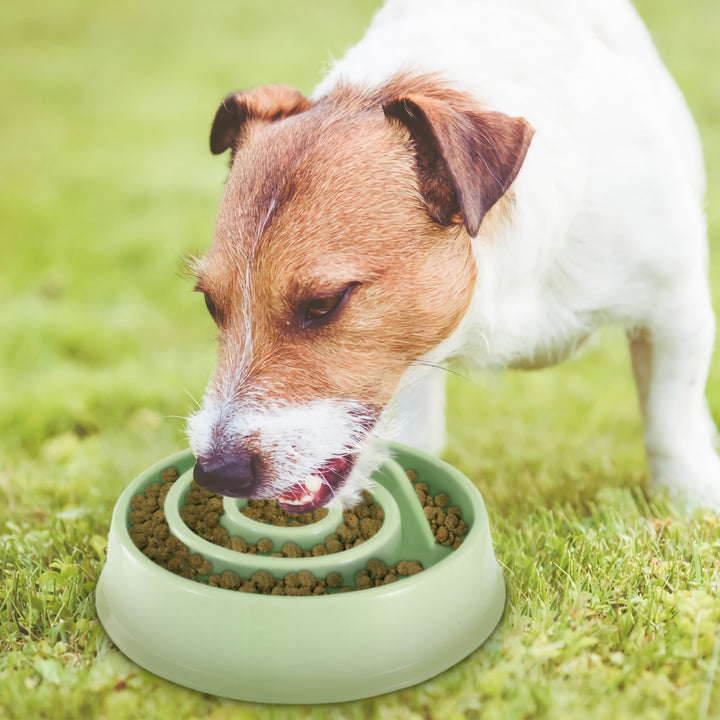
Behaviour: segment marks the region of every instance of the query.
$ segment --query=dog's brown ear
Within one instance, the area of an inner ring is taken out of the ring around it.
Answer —
[[[249,119],[261,119],[269,122],[281,119],[308,109],[312,103],[296,89],[285,85],[276,84],[258,87],[247,91],[229,94],[223,101],[216,113],[210,134],[210,146],[212,154],[220,154],[229,148],[235,148],[244,125]]]
[[[420,191],[433,218],[442,225],[451,224],[458,211],[469,234],[474,237],[478,232],[483,217],[504,194],[517,175],[526,155],[534,130],[523,118],[513,117],[497,112],[455,107],[441,97],[418,94],[409,94],[383,103],[386,117],[397,119],[407,127],[415,144]]]

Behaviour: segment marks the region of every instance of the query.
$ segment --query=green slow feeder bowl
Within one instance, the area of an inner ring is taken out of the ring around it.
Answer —
[[[279,558],[241,553],[212,544],[196,535],[182,521],[179,512],[191,483],[194,457],[186,450],[152,466],[131,483],[118,500],[111,522],[107,561],[97,584],[96,602],[101,623],[117,646],[135,663],[171,681],[210,694],[253,702],[278,703],[321,703],[349,701],[393,691],[421,682],[452,666],[479,647],[496,627],[504,609],[505,587],[493,550],[486,509],[479,493],[466,477],[444,461],[405,446],[391,443],[392,456],[374,475],[373,500],[382,506],[385,516],[381,530],[361,545],[334,554],[307,558]],[[167,495],[164,508],[171,533],[212,563],[214,574],[230,569],[245,578],[262,569],[277,577],[306,569],[321,578],[338,571],[347,585],[354,585],[354,575],[373,557],[390,564],[403,560],[420,560],[425,570],[387,585],[350,592],[305,597],[250,594],[207,585],[180,577],[152,562],[133,544],[128,533],[131,498],[159,479],[162,472],[173,466],[181,475]],[[290,540],[308,549],[336,531],[343,513],[334,508],[318,523],[296,527],[274,527],[249,519],[239,511],[242,501],[225,498],[223,524],[229,532],[250,542],[269,537],[277,547]],[[433,495],[443,491],[458,506],[469,529],[461,546],[455,551],[436,543],[422,507],[406,474],[408,468],[416,471],[421,482],[427,482]]]

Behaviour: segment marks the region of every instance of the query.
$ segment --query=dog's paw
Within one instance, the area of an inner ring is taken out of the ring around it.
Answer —
[[[711,448],[700,452],[695,452],[688,462],[681,462],[676,459],[655,457],[650,459],[650,485],[653,492],[666,493],[679,508],[686,512],[691,512],[699,509],[712,511],[720,515],[720,458]]]

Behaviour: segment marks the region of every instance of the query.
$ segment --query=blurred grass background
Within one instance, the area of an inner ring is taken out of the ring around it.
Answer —
[[[113,649],[95,621],[92,598],[113,505],[122,488],[143,468],[185,445],[183,417],[200,396],[215,359],[214,331],[201,299],[194,295],[181,259],[209,246],[227,161],[210,156],[207,144],[210,123],[220,98],[233,89],[280,81],[310,92],[328,62],[361,36],[378,0],[149,2],[100,3],[83,0],[9,2],[3,5],[0,39],[0,630],[0,717],[97,717],[328,718],[720,717],[718,584],[720,545],[716,518],[682,518],[661,501],[645,502],[645,470],[636,403],[623,336],[615,330],[604,331],[577,359],[540,373],[450,379],[450,443],[445,455],[479,486],[488,505],[510,593],[505,619],[494,641],[436,681],[385,698],[318,709],[262,708],[212,699],[165,683],[136,668]],[[720,281],[720,10],[717,0],[643,0],[637,4],[698,121],[706,150],[712,283]],[[713,415],[720,418],[720,360],[713,362],[708,390]]]

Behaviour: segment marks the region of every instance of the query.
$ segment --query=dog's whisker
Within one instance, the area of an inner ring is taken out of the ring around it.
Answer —
[[[449,366],[429,361],[421,360],[416,360],[411,362],[411,365],[426,367],[443,371],[469,381],[472,379],[470,377],[457,369]]]
[[[194,404],[197,409],[200,409],[202,406],[202,404],[192,392],[186,388],[184,390],[185,393],[190,399]]]

